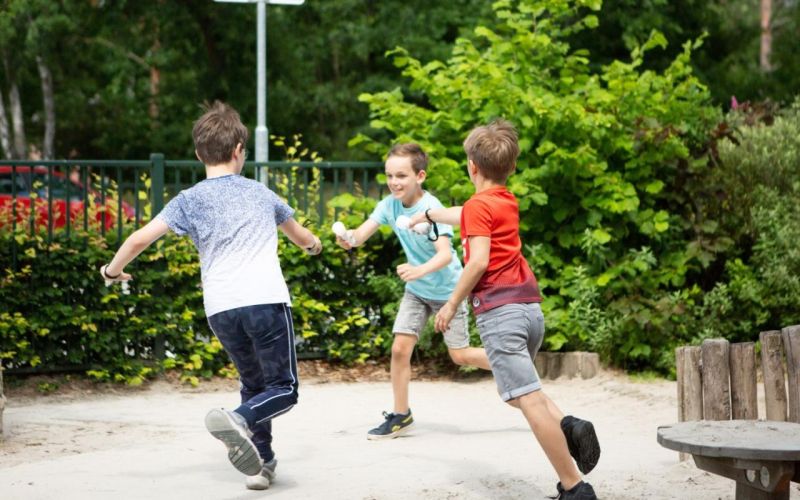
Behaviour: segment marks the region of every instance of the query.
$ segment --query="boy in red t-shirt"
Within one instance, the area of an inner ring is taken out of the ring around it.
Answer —
[[[505,186],[508,176],[515,170],[519,149],[516,129],[506,120],[497,120],[487,125],[475,128],[463,143],[468,159],[468,174],[477,191],[463,206],[429,210],[412,218],[411,225],[425,219],[454,225],[460,223],[465,265],[462,275],[449,299],[435,316],[436,331],[445,331],[460,304],[468,295],[475,313],[477,325],[502,399],[509,404],[520,409],[559,477],[558,498],[588,500],[597,498],[590,483],[583,482],[570,456],[574,457],[582,473],[588,473],[597,463],[601,451],[591,422],[564,415],[542,390],[533,360],[541,345],[544,332],[544,318],[540,307],[541,297],[536,279],[521,252],[518,202]]]

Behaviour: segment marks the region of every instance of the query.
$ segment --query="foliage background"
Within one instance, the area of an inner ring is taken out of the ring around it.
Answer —
[[[758,332],[800,322],[800,207],[800,102],[796,99],[798,2],[778,3],[773,72],[757,68],[757,18],[752,2],[548,0],[439,2],[309,2],[301,8],[270,8],[270,129],[277,134],[304,131],[306,143],[331,159],[382,157],[391,141],[417,140],[433,157],[427,186],[446,203],[460,203],[471,195],[461,142],[471,128],[501,114],[514,122],[521,132],[522,155],[509,187],[519,198],[524,249],[543,286],[548,327],[547,349],[596,349],[607,363],[628,369],[672,372],[674,346],[721,336],[733,341],[756,340]],[[161,1],[157,12],[143,2],[2,0],[0,4],[0,88],[5,96],[18,83],[31,144],[36,144],[43,127],[39,83],[31,61],[41,57],[52,65],[57,92],[58,156],[142,157],[157,149],[173,157],[192,155],[188,131],[203,99],[223,98],[237,106],[245,119],[255,115],[255,99],[247,82],[254,80],[254,9],[211,2]],[[130,295],[98,283],[95,269],[111,255],[113,243],[91,232],[48,244],[42,236],[1,230],[0,251],[3,272],[0,306],[0,356],[12,367],[89,366],[93,377],[138,383],[162,365],[152,359],[156,336],[164,336],[170,356],[163,366],[180,368],[188,380],[231,371],[203,319],[196,257],[187,240],[166,238],[140,258]],[[392,271],[403,258],[391,235],[383,233],[352,256],[331,245],[317,261],[283,244],[281,261],[294,298],[296,328],[305,341],[301,348],[350,363],[388,354],[391,323],[402,286]],[[376,200],[344,195],[330,202],[353,227]],[[445,357],[440,343],[424,338],[431,355]],[[19,249],[20,267],[10,268],[12,239]],[[409,30],[421,18],[427,19],[425,30]],[[728,110],[731,94],[744,103]],[[326,242],[334,239],[325,228],[318,228]]]

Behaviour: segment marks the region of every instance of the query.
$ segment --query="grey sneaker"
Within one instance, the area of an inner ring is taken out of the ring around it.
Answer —
[[[249,476],[260,474],[262,467],[262,461],[256,448],[250,438],[248,429],[244,417],[236,413],[222,409],[213,409],[205,416],[205,424],[208,431],[216,438],[223,442],[228,449],[228,458],[236,469]]]
[[[367,436],[369,440],[391,439],[400,436],[409,430],[412,426],[414,421],[410,408],[407,414],[399,414],[383,412],[384,422],[379,426],[369,431]]]
[[[263,490],[268,489],[274,480],[276,475],[275,471],[277,464],[277,459],[273,458],[271,461],[264,463],[260,473],[246,478],[246,488],[253,490]]]

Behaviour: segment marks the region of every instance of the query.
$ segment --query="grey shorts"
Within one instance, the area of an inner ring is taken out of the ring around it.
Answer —
[[[525,304],[507,304],[477,315],[476,320],[480,336],[485,348],[500,396],[505,402],[541,389],[541,383],[533,361],[542,343],[544,332],[544,317],[539,303],[529,303]]]
[[[431,315],[435,315],[446,302],[424,299],[406,291],[402,299],[393,328],[394,333],[415,335],[418,339]],[[469,346],[468,325],[468,314],[466,305],[462,300],[448,328],[444,333],[444,341],[448,348],[455,349],[465,348]]]

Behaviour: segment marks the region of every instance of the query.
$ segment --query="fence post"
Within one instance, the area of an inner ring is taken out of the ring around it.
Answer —
[[[701,346],[702,372],[703,398],[703,419],[708,420],[731,420],[730,379],[729,342],[725,339],[705,339]]]
[[[800,325],[793,325],[782,329],[783,344],[786,355],[788,378],[788,420],[792,422],[800,423]]]
[[[164,205],[164,193],[165,171],[165,156],[160,153],[154,153],[150,155],[151,169],[151,202],[152,216],[154,216],[162,210]]]
[[[678,402],[678,416],[680,422],[703,420],[703,388],[701,370],[701,346],[684,346],[676,349],[676,359]],[[682,452],[678,454],[680,461],[688,460],[692,455]]]
[[[757,420],[758,416],[757,399],[757,390],[755,356],[755,345],[752,341],[742,343],[735,343],[730,345],[730,374],[732,419],[737,420]]]
[[[783,350],[781,344],[781,331],[764,331],[760,333],[763,378],[765,391],[766,419],[772,421],[786,421],[787,407],[787,399],[785,387],[785,378],[783,364]]]
[[[152,153],[150,156],[151,168],[151,217],[155,217],[164,207],[165,166],[165,158],[164,154],[158,153]],[[165,357],[165,335],[159,334],[154,337],[154,353],[155,361],[160,364]]]

